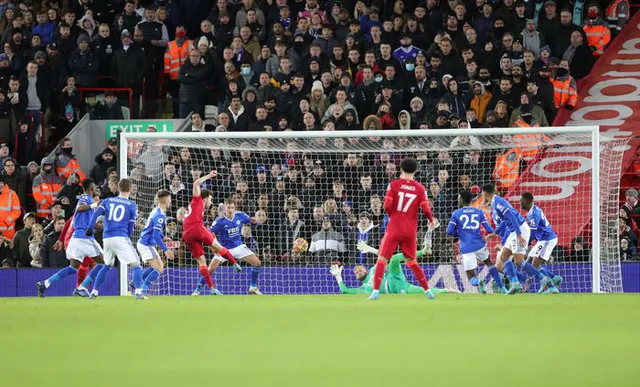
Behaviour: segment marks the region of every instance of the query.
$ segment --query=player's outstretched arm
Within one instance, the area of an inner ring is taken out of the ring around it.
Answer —
[[[331,265],[330,270],[331,275],[335,278],[342,294],[367,294],[370,292],[363,291],[359,288],[349,288],[345,285],[341,276],[342,271],[344,267],[339,265],[333,264],[335,265]]]
[[[98,217],[105,214],[106,213],[106,209],[104,206],[104,202],[102,202],[96,209],[93,213],[93,214],[91,218],[87,227],[86,234],[88,236],[93,234],[93,230]]]
[[[78,203],[75,211],[78,212],[85,212],[95,208],[98,207],[99,203],[98,201],[93,202],[92,204],[88,204],[83,194]]]
[[[213,170],[215,171],[212,171],[208,174],[201,177],[195,180],[193,184],[193,196],[200,196],[201,194],[201,184],[205,181],[217,176],[217,171]]]
[[[454,216],[452,216],[446,230],[446,234],[450,236],[457,237],[458,235],[457,236],[456,226],[457,224]]]

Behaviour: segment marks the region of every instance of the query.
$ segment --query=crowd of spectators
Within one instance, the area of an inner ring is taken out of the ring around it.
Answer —
[[[57,262],[50,236],[58,230],[58,218],[68,219],[74,208],[79,182],[85,177],[75,158],[73,145],[63,136],[85,112],[93,119],[122,119],[128,107],[132,116],[154,118],[166,115],[192,119],[191,131],[307,131],[548,126],[561,108],[572,110],[577,101],[577,81],[587,74],[629,18],[628,1],[510,0],[343,1],[293,0],[74,0],[14,1],[0,0],[0,30],[3,46],[0,65],[0,157],[3,162],[1,202],[24,208],[20,214],[0,211],[0,223],[9,228],[0,251],[3,265],[34,266]],[[340,258],[353,260],[356,240],[365,239],[376,245],[384,229],[383,193],[388,180],[397,176],[402,149],[410,145],[406,138],[376,144],[390,152],[318,154],[286,152],[276,158],[273,153],[215,150],[203,152],[192,149],[136,149],[131,155],[134,198],[144,194],[148,206],[156,188],[170,188],[175,200],[166,229],[178,236],[194,179],[213,168],[221,173],[211,185],[220,200],[233,195],[238,208],[264,221],[258,226],[242,230],[247,242],[269,261]],[[502,136],[503,150],[488,149],[474,136],[458,136],[445,149],[417,154],[435,214],[445,221],[455,205],[455,193],[493,180],[503,192],[510,188],[537,151],[544,137]],[[99,184],[101,197],[116,195],[115,142],[110,142],[90,169],[90,176]],[[557,255],[572,260],[588,260],[588,246],[579,236],[568,246],[560,247]],[[434,238],[434,259],[451,260],[452,247],[438,231]],[[310,254],[305,258],[289,249],[298,236],[310,241]],[[638,244],[626,216],[621,246]],[[28,246],[39,243],[50,259],[32,259]],[[42,159],[42,149],[59,143],[55,156]],[[17,224],[29,235],[12,244]],[[45,225],[42,236],[30,222],[33,217]],[[103,90],[80,97],[79,87]],[[111,88],[132,90],[132,103],[120,92]],[[141,215],[151,210],[142,206]]]

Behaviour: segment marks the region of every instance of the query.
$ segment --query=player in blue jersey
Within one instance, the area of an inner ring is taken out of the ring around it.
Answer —
[[[122,264],[126,264],[132,267],[136,299],[147,299],[142,293],[142,269],[140,265],[140,259],[130,239],[133,234],[137,213],[137,205],[129,198],[131,186],[131,180],[124,178],[118,182],[119,196],[104,199],[92,215],[89,227],[86,231],[87,236],[93,234],[93,226],[100,215],[104,215],[103,243],[104,249],[104,264],[97,273],[94,287],[90,294],[90,298],[96,298],[109,270],[114,266],[116,257]],[[96,270],[97,266],[92,271]]]
[[[541,284],[545,284],[551,282],[549,278],[524,259],[530,236],[530,229],[527,222],[518,211],[514,209],[508,201],[496,194],[496,187],[492,184],[486,184],[482,187],[484,202],[491,205],[492,210],[500,221],[505,223],[504,227],[508,228],[509,234],[501,251],[498,258],[504,265],[504,270],[511,283],[508,293],[513,294],[524,290],[519,277],[517,267],[519,267],[525,272],[540,279]],[[491,238],[494,234],[488,234],[487,239]]]
[[[157,206],[152,210],[142,231],[136,246],[142,261],[151,265],[141,273],[143,280],[142,289],[142,293],[147,294],[148,290],[152,284],[164,271],[164,266],[156,247],[160,247],[168,259],[174,260],[174,252],[168,249],[165,243],[163,234],[166,223],[166,211],[171,207],[171,193],[167,190],[161,190],[156,193]]]
[[[489,251],[485,241],[481,233],[481,226],[487,233],[491,234],[495,232],[489,223],[483,211],[477,208],[471,207],[472,196],[471,192],[466,190],[459,193],[458,197],[458,201],[460,208],[453,213],[446,231],[447,234],[458,238],[460,251],[462,255],[462,265],[472,285],[479,287],[481,293],[485,294],[486,290],[485,281],[478,279],[476,272],[478,261],[482,261],[486,265],[491,276],[498,285],[501,292],[506,293],[506,289],[497,269],[491,261]]]
[[[534,204],[534,197],[530,192],[526,192],[521,195],[520,203],[523,210],[527,212],[527,220],[532,232],[531,241],[535,239],[536,243],[531,249],[528,256],[532,261],[533,266],[538,269],[548,277],[552,279],[552,284],[547,284],[540,287],[539,293],[555,293],[559,292],[557,288],[562,282],[562,277],[552,272],[548,267],[542,265],[549,262],[552,253],[558,242],[558,238],[541,208]]]
[[[223,215],[214,221],[210,229],[216,236],[221,245],[228,250],[236,259],[241,260],[252,266],[250,286],[248,292],[255,295],[261,295],[257,285],[261,267],[261,260],[243,243],[241,233],[242,225],[256,223],[256,219],[250,217],[242,211],[236,211],[235,203],[232,198],[225,200]],[[218,265],[228,260],[216,253],[209,266],[209,272],[213,274]],[[193,293],[195,297],[201,293],[205,283],[204,278],[201,277],[199,282]],[[212,294],[221,294],[218,289],[212,288]]]
[[[102,250],[99,245],[93,237],[84,235],[87,229],[94,210],[98,205],[98,201],[94,202],[93,197],[95,194],[96,185],[92,179],[87,178],[82,183],[84,193],[80,197],[76,206],[74,218],[73,222],[75,230],[69,242],[66,253],[67,257],[70,261],[70,265],[60,270],[46,280],[37,283],[37,292],[39,297],[43,297],[47,289],[53,284],[65,277],[76,273],[83,261],[85,257],[89,257],[99,263],[103,262],[102,257]],[[80,288],[74,290],[74,295],[80,295]]]

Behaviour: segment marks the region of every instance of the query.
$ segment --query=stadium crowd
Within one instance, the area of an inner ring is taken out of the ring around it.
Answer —
[[[0,252],[2,267],[55,266],[67,264],[63,253],[52,248],[64,222],[72,215],[81,180],[86,177],[73,155],[83,147],[63,137],[85,112],[93,119],[121,119],[128,109],[133,117],[155,118],[165,115],[192,119],[192,131],[263,131],[354,130],[549,126],[560,109],[573,109],[577,100],[576,80],[585,77],[629,18],[629,1],[418,0],[394,1],[241,0],[120,0],[18,1],[0,0],[0,29],[3,47],[0,57],[0,188],[0,227],[4,240]],[[383,188],[397,175],[404,139],[380,144],[396,152],[323,154],[238,152],[220,150],[160,149],[139,148],[130,156],[136,192],[149,207],[156,188],[170,188],[175,202],[166,228],[176,241],[194,179],[214,168],[221,173],[211,184],[218,203],[232,194],[238,208],[261,220],[260,224],[242,231],[248,243],[267,261],[355,259],[355,241],[365,239],[375,246],[384,231]],[[472,136],[460,136],[444,150],[417,154],[421,163],[420,178],[426,184],[436,216],[445,223],[456,205],[456,192],[494,181],[502,191],[508,190],[537,151],[541,138],[503,136],[499,141],[513,149],[492,150]],[[620,213],[619,244],[625,258],[636,256],[639,205],[637,190],[631,189]],[[115,140],[97,155],[89,176],[100,185],[101,198],[116,195]],[[576,237],[569,246],[558,247],[557,260],[587,261],[591,252],[582,237]],[[455,253],[443,230],[435,231],[433,259],[450,262]],[[301,257],[290,250],[293,241],[300,236],[310,241],[310,254]],[[52,143],[60,145],[54,156],[41,159]],[[124,88],[132,91],[133,103],[129,104]],[[151,210],[141,205],[141,220]],[[97,90],[80,97],[83,87]]]

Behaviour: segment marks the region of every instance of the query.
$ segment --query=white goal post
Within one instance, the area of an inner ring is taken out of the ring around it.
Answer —
[[[538,202],[548,216],[563,245],[563,252],[558,251],[555,263],[571,283],[567,291],[622,292],[622,281],[616,231],[621,159],[626,140],[609,138],[600,134],[598,126],[575,127],[352,131],[276,132],[203,132],[119,133],[119,173],[121,177],[136,177],[141,224],[153,206],[153,195],[158,189],[169,187],[177,179],[176,195],[183,200],[191,195],[189,181],[191,171],[221,165],[228,174],[219,177],[225,190],[218,198],[234,195],[253,200],[263,193],[273,203],[281,180],[299,191],[287,191],[288,198],[305,208],[310,224],[314,223],[311,209],[323,208],[324,215],[338,207],[335,219],[346,219],[336,234],[344,234],[345,244],[348,238],[360,238],[358,219],[369,216],[372,227],[383,230],[381,221],[374,225],[375,214],[370,214],[369,201],[374,196],[385,196],[381,188],[394,171],[387,165],[407,155],[418,155],[425,172],[417,177],[437,203],[444,196],[440,219],[444,229],[452,210],[452,196],[471,183],[474,194],[482,183],[501,175],[496,160],[513,150],[517,154],[519,167],[509,172],[517,175],[514,181],[505,179],[502,192],[519,210],[518,194],[526,189],[537,190]],[[272,293],[335,293],[325,255],[317,256],[315,250],[308,262],[279,252],[273,260],[265,263],[261,281]],[[447,245],[440,256],[426,261],[428,279],[466,291],[468,284],[457,269],[455,248]],[[157,294],[187,294],[197,281],[196,269],[191,276],[192,260],[188,251],[177,268],[168,267]],[[273,191],[246,190],[246,185],[259,186],[254,177],[265,171]],[[369,263],[371,258],[352,258],[358,253],[347,249],[338,255],[348,265]],[[370,197],[362,197],[360,179],[370,176],[378,184]],[[217,281],[235,289],[239,286],[231,273],[221,269]],[[120,269],[120,295],[126,295],[130,273],[125,267]],[[326,192],[317,187],[320,177],[316,179],[314,163],[322,168],[324,162],[323,179],[329,187]],[[270,206],[279,212],[275,218],[286,223],[287,201]],[[469,177],[476,167],[493,176]],[[317,229],[313,229],[305,236],[312,248]],[[234,176],[232,168],[236,162],[241,165],[242,177]],[[581,240],[584,247],[590,245],[591,254],[577,249]],[[277,241],[283,235],[270,230],[269,237]],[[330,209],[325,208],[333,192],[335,199]],[[260,208],[248,203],[244,211]],[[294,279],[293,275],[314,276]],[[260,238],[256,234],[249,237],[254,241]],[[368,207],[357,208],[356,201]],[[308,286],[304,281],[317,281]],[[355,158],[353,169],[348,165]]]

